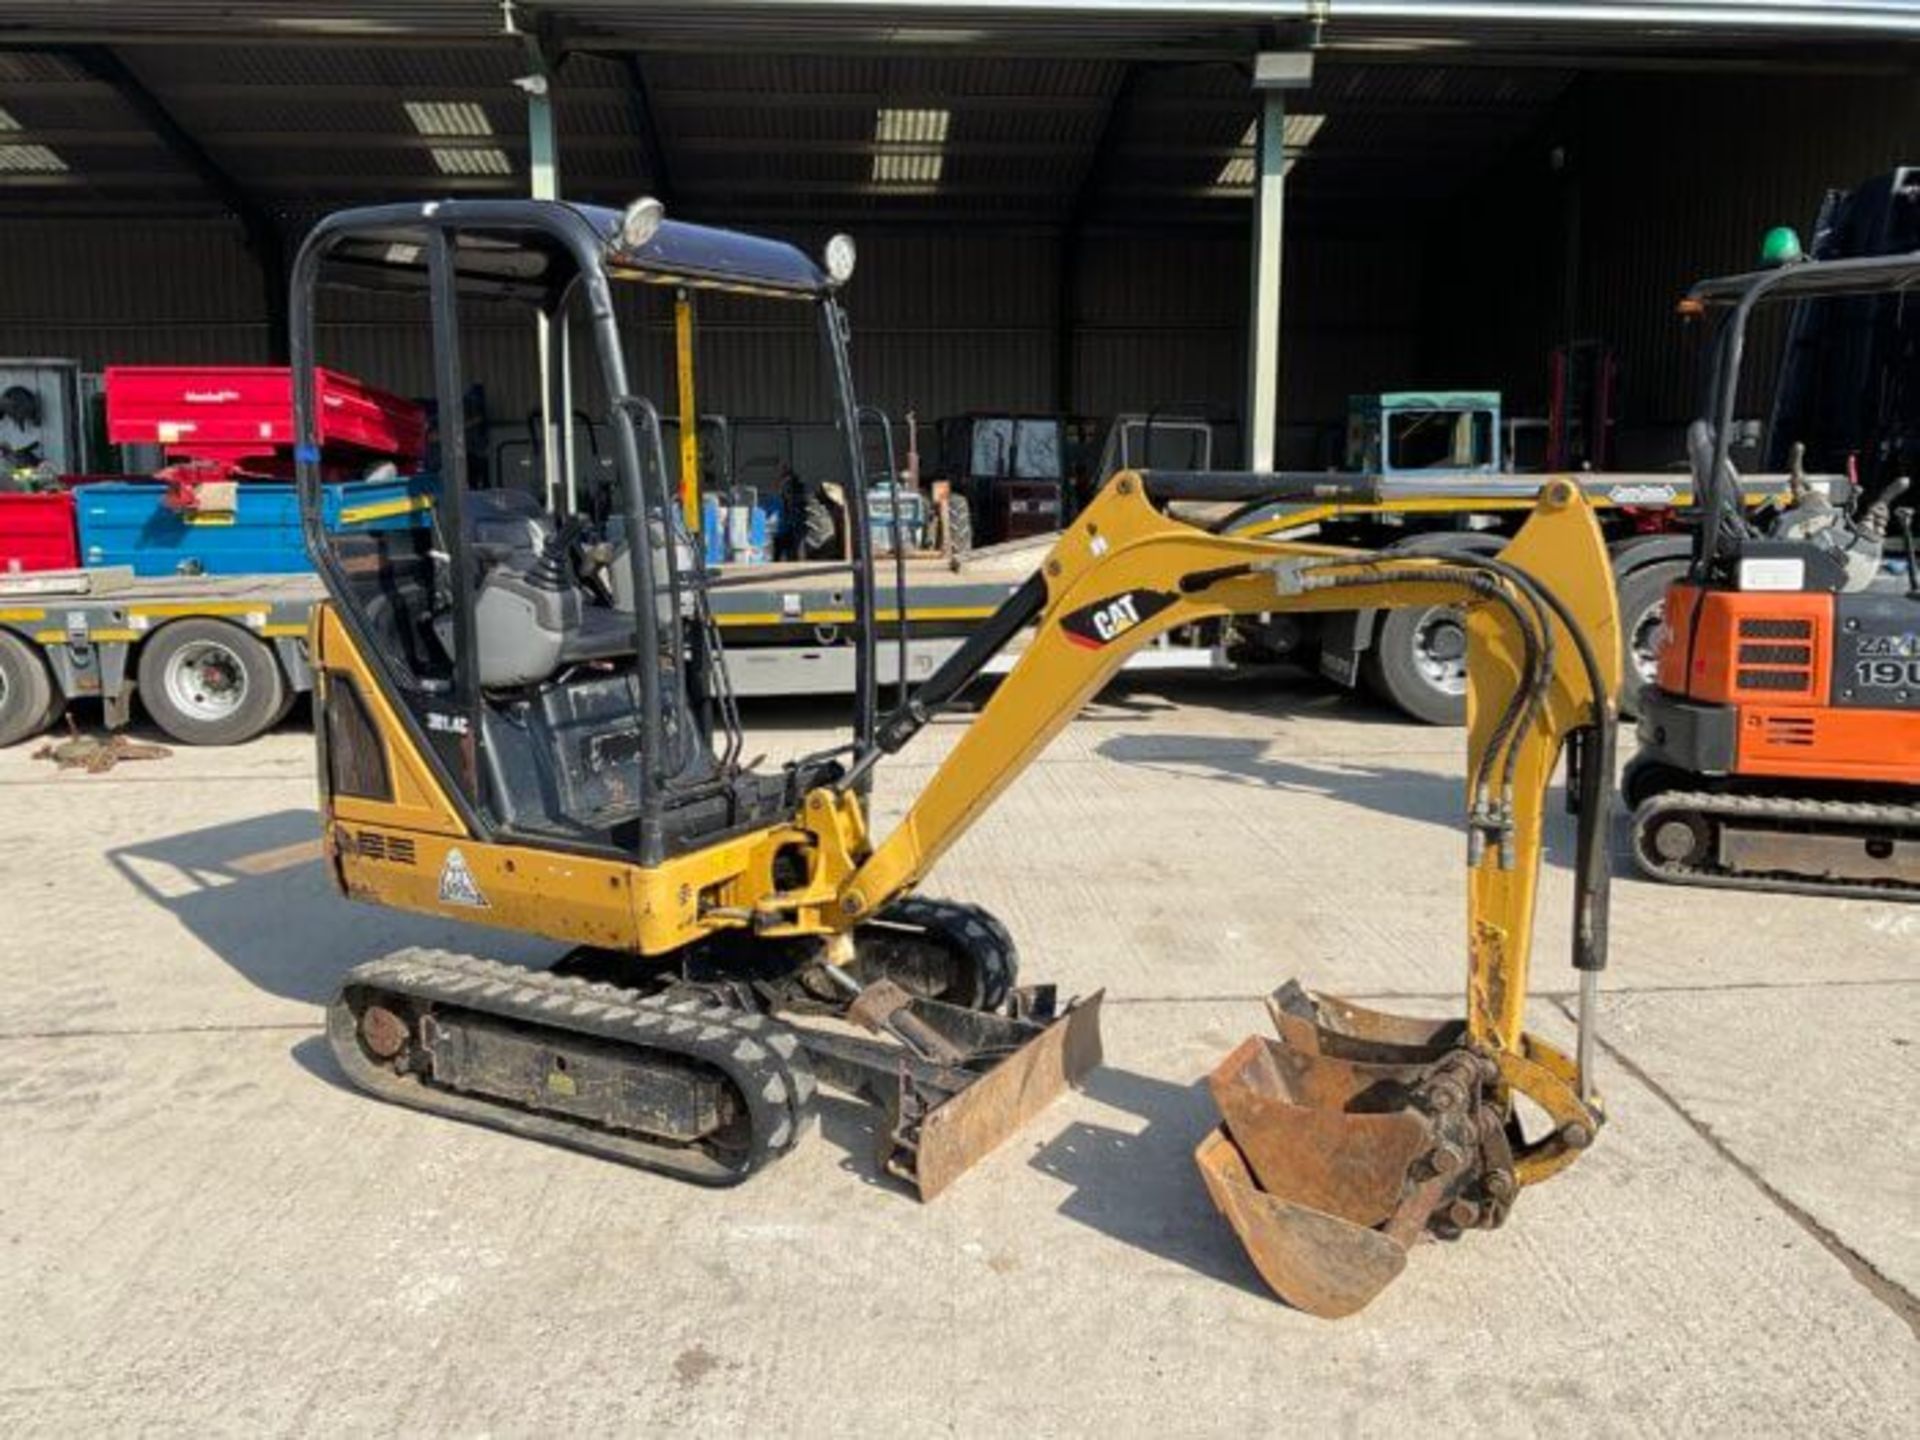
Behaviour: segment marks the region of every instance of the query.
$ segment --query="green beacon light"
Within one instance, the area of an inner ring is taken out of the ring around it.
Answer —
[[[1775,226],[1764,235],[1761,247],[1761,262],[1764,267],[1774,268],[1802,261],[1805,257],[1799,236],[1791,226]]]

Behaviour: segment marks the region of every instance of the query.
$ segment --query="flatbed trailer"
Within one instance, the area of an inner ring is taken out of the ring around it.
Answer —
[[[1230,519],[1246,533],[1314,538],[1354,548],[1403,551],[1410,554],[1495,553],[1522,524],[1540,487],[1554,477],[1578,483],[1596,509],[1611,554],[1620,603],[1625,665],[1621,698],[1623,713],[1635,715],[1640,687],[1654,676],[1667,587],[1685,571],[1692,546],[1689,511],[1693,503],[1691,475],[1679,472],[1452,475],[1432,480],[1328,473],[1330,499],[1271,506]],[[1219,648],[1235,659],[1286,659],[1310,665],[1340,685],[1365,687],[1414,718],[1441,724],[1463,723],[1466,679],[1464,629],[1451,609],[1436,607],[1426,610],[1354,611],[1240,624]],[[1740,477],[1740,497],[1749,510],[1787,501],[1793,481],[1779,473]],[[1801,477],[1838,506],[1850,502],[1853,488],[1844,476]]]
[[[74,701],[98,700],[109,729],[128,723],[136,693],[160,728],[187,744],[239,743],[272,726],[311,684],[306,659],[306,626],[323,589],[311,574],[135,578],[123,570],[0,575],[0,745],[16,743],[50,729]],[[1311,664],[1347,687],[1364,682],[1414,717],[1440,723],[1459,718],[1450,669],[1459,667],[1458,621],[1441,613],[1360,611],[1327,616],[1310,632],[1293,620],[1179,635],[1136,656],[1132,669],[1219,669],[1254,660]],[[747,697],[847,693],[855,683],[850,574],[842,561],[720,566],[709,599],[729,651],[736,692]],[[1328,475],[1347,499],[1272,507],[1242,522],[1257,532],[1313,533],[1335,542],[1421,553],[1497,549],[1525,515],[1544,476],[1500,476],[1435,486]],[[904,561],[908,683],[923,679],[1038,566],[1054,539],[1044,535],[980,550],[958,559],[917,555]],[[1687,476],[1659,474],[1575,476],[1600,508],[1612,544],[1631,656],[1651,649],[1666,584],[1684,565],[1690,539],[1682,528],[1661,528],[1661,515],[1692,503]],[[876,565],[879,683],[895,686],[900,673],[898,571],[885,556]],[[1747,503],[1757,505],[1786,493],[1786,476],[1743,479]],[[1815,481],[1844,499],[1831,476]]]
[[[227,744],[248,740],[281,719],[295,698],[312,687],[305,653],[308,622],[325,591],[312,574],[136,578],[121,569],[0,575],[0,745],[16,743],[49,730],[75,701],[99,701],[108,729],[128,723],[136,694],[159,727],[184,743]],[[852,600],[845,563],[776,562],[719,568],[710,605],[730,649],[736,691],[745,697],[850,692],[853,686]],[[919,556],[906,561],[907,675],[910,683],[926,676],[1031,573],[1048,547],[1043,542],[979,551],[959,562]],[[894,565],[886,561],[876,578],[880,684],[899,683],[899,609]]]
[[[108,729],[127,724],[135,692],[145,686],[166,713],[153,716],[165,727],[177,715],[189,743],[238,743],[272,726],[311,683],[304,650],[308,619],[324,592],[317,578],[308,574],[136,578],[121,568],[0,576],[0,744],[16,743],[50,729],[76,700],[99,700]]]

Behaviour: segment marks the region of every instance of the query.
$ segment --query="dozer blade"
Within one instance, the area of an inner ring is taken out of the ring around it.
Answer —
[[[1069,1085],[1074,1085],[1102,1061],[1099,1021],[1102,992],[1097,992],[1066,1012],[1010,1053],[991,1061],[991,1067],[921,1114],[911,1144],[911,1178],[923,1200],[930,1200],[1043,1110]],[[888,1165],[900,1174],[903,1155],[897,1148]]]
[[[884,980],[869,983],[846,1015],[858,1025],[891,1038],[890,1043],[809,1026],[801,1030],[802,1043],[823,1083],[880,1104],[886,1117],[878,1128],[879,1162],[886,1172],[913,1185],[923,1201],[933,1198],[1101,1062],[1101,991],[1056,1013],[1052,987],[1040,986],[1014,992],[1011,1014],[979,1010],[913,995]]]
[[[1497,1069],[1461,1044],[1462,1026],[1385,1015],[1288,984],[1269,1003],[1281,1040],[1250,1036],[1208,1078],[1223,1123],[1195,1152],[1210,1193],[1269,1287],[1291,1305],[1333,1319],[1357,1311],[1403,1270],[1407,1250],[1430,1228],[1441,1234],[1500,1223],[1517,1187],[1496,1088]]]

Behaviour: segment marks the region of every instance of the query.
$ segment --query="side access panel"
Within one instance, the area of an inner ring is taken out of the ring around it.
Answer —
[[[1832,707],[1773,707],[1748,705],[1741,707],[1736,768],[1738,774],[1798,780],[1821,779],[1907,787],[1920,772],[1920,709],[1886,710]]]
[[[1830,693],[1834,706],[1902,711],[1920,716],[1920,600],[1898,593],[1857,593],[1835,596],[1835,622],[1832,631]]]

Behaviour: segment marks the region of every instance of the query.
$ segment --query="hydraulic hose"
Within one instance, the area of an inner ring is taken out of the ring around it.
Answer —
[[[1517,755],[1518,737],[1537,712],[1545,693],[1544,676],[1550,676],[1551,629],[1542,624],[1543,612],[1529,618],[1512,595],[1463,557],[1448,556],[1445,563],[1417,569],[1399,569],[1316,577],[1316,585],[1334,589],[1368,588],[1387,584],[1450,583],[1503,606],[1513,618],[1523,638],[1522,681],[1505,705],[1470,780],[1476,809],[1484,807],[1489,786],[1488,777],[1493,764],[1509,752]],[[1330,560],[1308,568],[1307,573],[1359,563],[1405,565],[1407,557],[1375,554],[1357,560]]]
[[[1449,557],[1448,566],[1491,572],[1527,596],[1536,613],[1553,612],[1571,636],[1592,696],[1591,741],[1582,745],[1572,966],[1579,972],[1577,1083],[1583,1097],[1590,1097],[1598,997],[1598,976],[1607,963],[1611,860],[1606,841],[1610,831],[1618,722],[1591,639],[1579,626],[1562,598],[1521,569],[1490,556]],[[1355,584],[1368,583],[1360,577],[1334,577]],[[1440,567],[1422,573],[1431,580]],[[1509,596],[1499,597],[1512,608]],[[1544,629],[1551,642],[1551,626]],[[1512,751],[1517,759],[1517,738]]]

